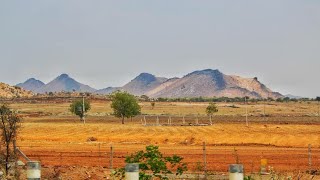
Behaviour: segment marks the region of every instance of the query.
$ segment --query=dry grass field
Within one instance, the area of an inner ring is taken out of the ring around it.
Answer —
[[[312,145],[313,169],[320,169],[320,119],[317,115],[318,107],[315,102],[279,103],[272,102],[264,103],[252,103],[248,104],[249,127],[245,126],[245,105],[240,103],[218,103],[219,111],[213,118],[213,126],[180,126],[182,122],[182,116],[185,116],[186,124],[190,123],[194,124],[196,117],[200,123],[208,123],[208,119],[205,115],[205,109],[208,103],[193,103],[157,102],[154,108],[147,102],[141,103],[142,111],[146,116],[148,126],[143,126],[141,121],[144,116],[140,116],[126,121],[125,125],[120,125],[120,120],[111,116],[110,102],[102,101],[93,101],[91,110],[86,119],[87,124],[82,124],[76,116],[72,116],[68,110],[69,103],[40,102],[36,103],[12,103],[9,107],[18,110],[24,117],[17,144],[31,159],[42,161],[44,177],[52,177],[57,174],[65,179],[107,179],[110,172],[110,145],[114,148],[113,167],[120,167],[124,165],[124,157],[133,152],[143,149],[146,145],[153,144],[158,145],[165,154],[177,154],[183,156],[189,165],[190,172],[195,172],[199,169],[198,164],[203,162],[202,142],[206,142],[207,168],[210,173],[226,173],[228,164],[235,163],[234,149],[236,149],[241,162],[245,165],[246,173],[258,172],[261,158],[267,158],[275,171],[283,173],[290,172],[305,172],[308,168],[308,144]],[[155,121],[156,116],[159,116],[161,124],[165,125],[169,116],[172,116],[173,124],[179,124],[179,126],[151,126]],[[95,137],[97,141],[87,141],[91,137]],[[263,117],[264,109],[268,117]]]
[[[261,102],[255,103],[249,102],[248,105],[241,103],[218,103],[219,111],[216,115],[244,116],[246,111],[245,108],[248,107],[248,114],[252,116],[259,116],[263,115],[265,109],[265,114],[275,116],[317,116],[318,112],[318,104],[315,102],[287,102],[282,103],[274,102]],[[160,114],[169,115],[205,115],[205,109],[209,103],[167,102],[156,102],[154,109],[149,102],[142,102],[140,104],[142,108],[142,113],[145,114],[162,115]],[[69,106],[69,103],[63,102],[64,103],[54,102],[44,102],[42,103],[15,103],[11,104],[11,107],[18,110],[23,113],[46,113],[54,115],[71,115],[68,110]],[[92,108],[88,115],[97,116],[102,116],[113,113],[110,107],[110,101],[96,101],[92,103]]]

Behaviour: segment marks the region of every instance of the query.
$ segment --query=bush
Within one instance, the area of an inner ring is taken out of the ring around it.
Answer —
[[[128,163],[139,163],[139,179],[147,180],[151,180],[154,177],[161,179],[170,179],[165,175],[170,174],[181,175],[184,173],[183,172],[187,171],[187,164],[182,162],[183,158],[179,156],[175,155],[166,157],[165,158],[159,150],[158,146],[150,145],[146,146],[146,150],[144,151],[139,151],[130,155],[126,157],[125,162]],[[124,178],[124,168],[121,168],[116,170],[113,174],[113,176],[122,179]],[[149,172],[153,174],[148,174]]]

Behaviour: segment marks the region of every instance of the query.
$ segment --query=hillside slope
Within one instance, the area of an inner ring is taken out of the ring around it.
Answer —
[[[3,98],[10,98],[25,97],[29,97],[33,96],[33,93],[30,91],[25,90],[20,87],[13,86],[7,85],[9,84],[1,83],[0,81],[0,97]]]

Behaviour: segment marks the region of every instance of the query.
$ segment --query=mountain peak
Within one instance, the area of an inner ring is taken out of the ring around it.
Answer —
[[[167,80],[167,78],[157,77],[156,76],[149,73],[141,73],[135,78],[131,81],[122,87],[122,90],[124,90],[130,93],[137,95],[142,95],[144,94],[155,87],[161,84],[165,81]]]
[[[148,73],[141,73],[141,75],[140,73],[138,77],[137,75],[137,78],[146,79],[151,78],[155,78],[155,75]]]
[[[24,82],[27,82],[38,81],[34,78],[29,78],[29,79]]]
[[[186,75],[186,76],[195,75],[218,75],[222,74],[218,69],[212,70],[214,69],[203,69],[205,70],[201,70],[195,71]]]
[[[25,84],[31,83],[35,83],[40,85],[44,85],[45,84],[41,81],[34,78],[31,78],[27,79],[24,83],[20,83],[20,85]]]
[[[153,75],[149,73],[142,73],[138,75],[135,79],[136,80],[147,82],[151,82],[156,80],[156,77]]]
[[[58,92],[62,91],[69,92],[75,91],[80,92],[93,92],[97,90],[89,86],[81,83],[72,78],[67,74],[63,73],[53,80],[44,86],[38,89],[37,88],[37,92],[43,93],[48,92]]]
[[[67,79],[71,77],[67,74],[64,73],[60,75],[56,78],[59,79],[63,80],[61,79]]]
[[[17,86],[22,88],[26,90],[35,91],[37,91],[35,90],[45,85],[43,82],[34,78],[31,78],[27,80],[24,83],[20,83],[15,86]]]

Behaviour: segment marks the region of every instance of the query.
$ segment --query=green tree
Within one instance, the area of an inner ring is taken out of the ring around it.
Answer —
[[[155,104],[154,100],[152,103],[151,101],[151,109],[154,109],[155,105]]]
[[[20,127],[21,118],[6,105],[2,105],[1,107],[0,105],[0,117],[1,121],[0,125],[1,133],[1,140],[5,147],[4,149],[1,148],[1,156],[2,168],[4,165],[5,172],[7,176],[10,168],[11,168],[10,163],[16,161],[16,157],[13,150],[10,147],[11,143],[13,145],[16,140],[17,136],[18,130]]]
[[[170,156],[165,157],[159,150],[158,146],[150,145],[148,147],[147,145],[145,151],[139,151],[130,155],[126,157],[125,162],[128,163],[139,163],[139,179],[147,180],[151,180],[154,177],[161,179],[169,179],[169,178],[165,176],[169,174],[181,175],[184,173],[183,172],[187,171],[187,164],[182,162],[183,158],[179,156],[176,155]],[[120,177],[118,178],[123,178],[124,176],[124,169],[122,168],[117,170],[114,174],[114,175]],[[147,174],[147,173],[151,172],[152,174],[151,175]]]
[[[112,102],[110,107],[114,110],[113,114],[116,115],[114,116],[122,119],[122,124],[124,124],[124,118],[131,118],[141,113],[141,108],[138,103],[137,99],[132,95],[126,92],[122,92],[118,91],[111,95]]]
[[[209,117],[210,115],[210,120],[213,114],[214,113],[218,112],[218,109],[215,103],[211,102],[210,102],[206,109],[206,113]]]
[[[141,95],[140,97],[143,101],[147,102],[151,100],[150,99],[149,97],[145,95]]]
[[[84,121],[85,112],[86,114],[91,108],[90,102],[88,100],[78,99],[76,100],[75,100],[71,103],[70,108],[70,112],[78,116],[79,116],[81,121]]]

